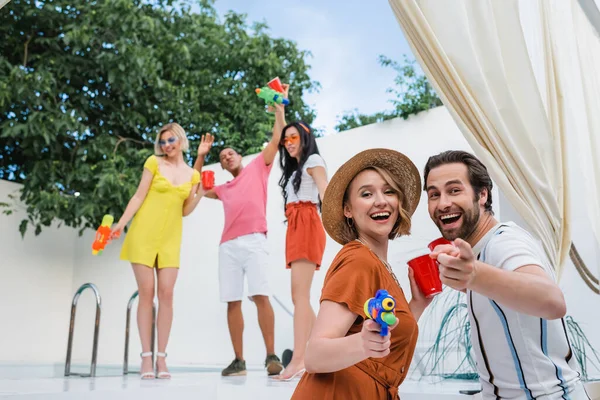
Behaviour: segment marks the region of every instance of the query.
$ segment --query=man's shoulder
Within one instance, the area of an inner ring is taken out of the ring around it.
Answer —
[[[530,243],[534,243],[536,241],[533,237],[529,232],[512,221],[505,222],[499,223],[489,241],[488,244],[493,243],[500,243],[508,241],[514,242],[515,241],[521,241]]]
[[[538,265],[547,270],[552,270],[550,263],[543,249],[542,243],[525,229],[512,222],[500,224],[482,251],[482,260],[489,264],[509,270],[515,270],[522,266],[529,265]]]
[[[269,168],[271,167],[273,163],[269,164],[266,163],[266,160],[264,156],[264,150],[259,153],[249,162],[245,168],[251,167],[249,168],[251,169],[255,169],[253,168],[260,169]]]

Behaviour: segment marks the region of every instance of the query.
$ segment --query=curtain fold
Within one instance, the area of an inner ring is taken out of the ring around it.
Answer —
[[[540,239],[553,265],[558,272],[570,248],[568,189],[566,175],[565,138],[563,119],[558,111],[564,105],[556,84],[557,76],[552,56],[551,31],[544,8],[536,7],[539,25],[531,28],[538,36],[536,50],[538,59],[543,60],[536,76],[520,20],[519,4],[518,0],[466,0],[441,3],[433,0],[388,0],[417,59],[476,154],[487,166],[492,177],[511,203]]]

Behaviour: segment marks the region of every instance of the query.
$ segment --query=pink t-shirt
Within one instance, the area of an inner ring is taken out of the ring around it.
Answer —
[[[267,233],[266,211],[268,178],[273,164],[266,166],[262,152],[242,169],[241,173],[231,181],[214,187],[215,192],[224,205],[225,222],[220,244],[241,236],[256,233]]]

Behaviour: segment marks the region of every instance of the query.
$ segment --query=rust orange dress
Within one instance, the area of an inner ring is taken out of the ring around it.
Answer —
[[[399,399],[398,388],[406,376],[415,350],[418,333],[418,325],[411,312],[403,292],[380,259],[360,242],[352,241],[345,245],[336,256],[326,275],[320,301],[328,300],[345,305],[354,313],[359,316],[345,336],[356,334],[361,331],[364,318],[364,302],[374,296],[377,290],[385,289],[396,299],[396,315],[400,323],[391,333],[390,354],[383,358],[369,358],[345,369],[331,373],[304,374],[296,388],[291,400],[395,400]]]

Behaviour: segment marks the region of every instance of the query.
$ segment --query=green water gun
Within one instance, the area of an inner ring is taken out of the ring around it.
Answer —
[[[265,101],[267,105],[274,105],[275,103],[280,104],[289,105],[289,100],[283,97],[283,93],[278,92],[274,90],[269,87],[263,87],[255,89],[257,96]]]

